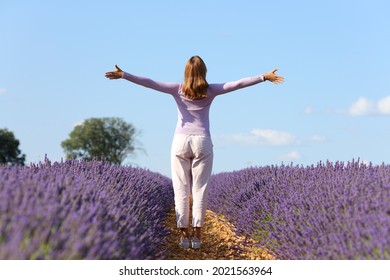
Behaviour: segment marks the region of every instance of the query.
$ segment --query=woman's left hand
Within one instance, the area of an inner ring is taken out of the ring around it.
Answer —
[[[118,79],[122,78],[123,72],[115,63],[115,67],[116,69],[115,71],[107,72],[105,73],[105,77],[111,79]]]

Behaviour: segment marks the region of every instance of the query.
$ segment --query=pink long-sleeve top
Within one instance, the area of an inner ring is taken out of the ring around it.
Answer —
[[[124,72],[122,78],[139,85],[172,95],[177,105],[178,111],[178,120],[175,132],[176,134],[199,135],[210,136],[210,129],[209,112],[211,104],[215,97],[219,95],[257,84],[264,81],[264,76],[249,77],[230,82],[218,84],[209,84],[207,91],[207,97],[200,99],[192,100],[185,97],[180,83],[171,83],[155,81],[149,78],[134,75]]]

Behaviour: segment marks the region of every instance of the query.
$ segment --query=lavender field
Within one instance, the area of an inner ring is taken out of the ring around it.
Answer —
[[[224,215],[231,222],[235,225],[239,233],[253,238],[281,259],[390,259],[390,165],[375,166],[363,164],[358,161],[350,162],[320,163],[315,166],[302,167],[289,165],[250,168],[239,171],[214,175],[211,183],[210,204],[211,210]]]
[[[173,208],[173,192],[170,178],[141,168],[115,166],[97,161],[68,161],[55,164],[46,159],[45,162],[25,167],[0,167],[0,259],[164,259],[165,254],[159,245],[167,239],[168,229],[163,226],[168,214]],[[259,246],[264,247],[280,259],[390,259],[390,165],[373,166],[353,161],[346,163],[340,162],[332,163],[328,162],[306,167],[289,165],[256,167],[213,175],[211,180],[209,200],[210,210],[223,215],[235,226],[238,233],[257,240]]]
[[[47,159],[45,162],[27,167],[0,167],[0,259],[160,259],[164,254],[159,246],[167,237],[167,229],[162,225],[173,204],[173,194],[170,180],[156,173],[137,168],[114,166],[102,162],[68,161],[61,163],[51,163]]]

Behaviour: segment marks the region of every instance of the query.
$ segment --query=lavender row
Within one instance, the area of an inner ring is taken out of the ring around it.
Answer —
[[[384,164],[376,166],[363,164],[358,161],[332,163],[328,162],[306,167],[287,165],[277,166],[255,167],[233,172],[216,174],[212,178],[210,189],[210,209],[223,215],[235,225],[239,233],[257,239],[259,244],[269,249],[281,259],[390,259],[390,166]]]
[[[167,238],[167,230],[163,223],[173,204],[173,195],[170,178],[139,168],[115,166],[97,161],[68,161],[61,163],[51,163],[47,159],[45,162],[27,167],[0,167],[0,259],[155,259],[162,258],[164,253],[159,246]]]

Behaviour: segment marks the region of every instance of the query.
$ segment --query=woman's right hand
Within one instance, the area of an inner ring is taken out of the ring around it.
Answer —
[[[115,67],[116,69],[115,71],[107,72],[105,73],[105,77],[109,79],[118,79],[122,78],[123,72],[115,63]]]
[[[284,77],[277,75],[274,73],[278,70],[277,68],[263,75],[264,77],[264,79],[276,84],[280,84],[284,82]]]

